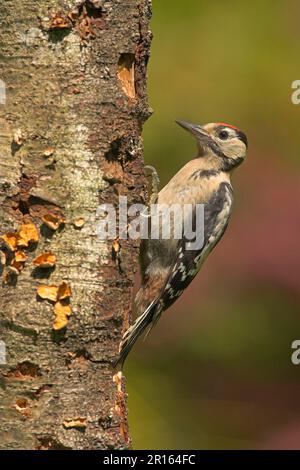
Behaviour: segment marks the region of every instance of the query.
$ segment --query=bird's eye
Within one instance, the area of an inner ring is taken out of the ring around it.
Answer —
[[[228,132],[225,130],[223,130],[219,132],[218,137],[222,140],[227,140],[229,136]]]

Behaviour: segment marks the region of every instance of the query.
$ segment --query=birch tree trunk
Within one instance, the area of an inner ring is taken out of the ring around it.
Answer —
[[[6,364],[0,365],[0,449],[118,449],[131,447],[127,423],[126,399],[123,380],[120,375],[114,375],[112,364],[117,355],[121,334],[128,325],[134,276],[137,265],[138,243],[131,240],[101,240],[96,234],[98,205],[104,203],[118,203],[119,195],[127,196],[129,204],[144,202],[145,196],[141,131],[142,125],[150,113],[146,95],[146,71],[151,39],[149,24],[151,9],[150,0],[18,0],[6,0],[0,8],[0,78],[7,91],[0,102],[0,218],[1,252],[0,337],[2,349],[6,346]]]

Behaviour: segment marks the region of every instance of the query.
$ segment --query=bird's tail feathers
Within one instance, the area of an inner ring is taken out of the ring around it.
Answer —
[[[128,328],[123,337],[120,347],[120,353],[117,361],[114,366],[120,365],[123,366],[125,360],[138,338],[146,329],[152,322],[157,313],[158,299],[155,299],[147,308],[142,315],[139,316],[133,324],[133,325]]]

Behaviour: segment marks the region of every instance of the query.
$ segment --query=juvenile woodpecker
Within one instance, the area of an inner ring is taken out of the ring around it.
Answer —
[[[204,261],[223,235],[227,227],[232,210],[233,194],[230,178],[232,171],[242,163],[246,156],[248,144],[246,135],[236,127],[225,123],[210,123],[202,126],[182,121],[175,121],[182,127],[193,135],[196,139],[198,147],[198,154],[196,158],[188,162],[169,182],[157,195],[157,204],[179,204],[183,207],[186,203],[195,208],[197,204],[204,204],[204,243],[199,249],[187,249],[187,241],[183,233],[181,240],[175,239],[173,235],[168,239],[155,239],[141,240],[141,271],[142,279],[141,286],[134,301],[134,312],[137,318],[133,325],[125,332],[121,343],[118,363],[123,365],[128,354],[138,338],[146,329],[151,329],[160,317],[161,313],[171,306],[195,277]]]

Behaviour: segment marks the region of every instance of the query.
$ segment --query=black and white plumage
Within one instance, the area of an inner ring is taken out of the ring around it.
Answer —
[[[214,123],[200,126],[180,121],[176,122],[195,136],[198,144],[198,156],[183,167],[158,194],[157,203],[169,205],[178,204],[182,207],[188,203],[195,213],[196,204],[204,204],[204,238],[203,245],[196,249],[186,249],[189,242],[182,233],[181,239],[175,239],[172,231],[169,239],[143,240],[141,244],[141,263],[142,283],[134,302],[134,310],[137,318],[133,325],[126,331],[122,339],[118,363],[123,363],[139,336],[147,329],[151,329],[157,321],[163,311],[170,307],[183,292],[197,274],[206,258],[222,237],[227,227],[232,210],[233,194],[230,178],[233,169],[240,165],[245,157],[248,144],[245,134],[235,127],[224,123]]]

